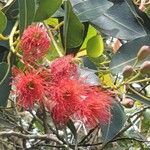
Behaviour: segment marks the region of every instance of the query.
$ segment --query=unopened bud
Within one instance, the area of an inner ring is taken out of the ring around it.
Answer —
[[[141,74],[150,74],[150,61],[146,61],[141,65],[140,70]]]
[[[139,61],[144,60],[149,54],[150,56],[150,46],[142,46],[139,51],[137,55],[137,57]]]
[[[130,77],[132,75],[133,71],[133,67],[129,65],[128,65],[124,67],[123,70],[123,77],[126,78]]]
[[[132,108],[134,105],[134,100],[133,100],[130,98],[124,98],[121,103],[121,104],[127,108]]]

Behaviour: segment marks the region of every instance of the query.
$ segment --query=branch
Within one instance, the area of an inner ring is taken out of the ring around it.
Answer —
[[[41,140],[46,140],[53,141],[54,142],[62,145],[64,143],[59,140],[52,134],[37,135],[24,134],[17,132],[12,131],[8,132],[4,131],[2,132],[0,132],[0,136],[10,137],[11,136],[16,136],[16,137],[28,140],[30,139]]]

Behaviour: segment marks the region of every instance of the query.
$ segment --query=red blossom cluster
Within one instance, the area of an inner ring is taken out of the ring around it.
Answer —
[[[112,96],[109,91],[104,91],[102,88],[86,83],[86,79],[80,76],[79,70],[77,65],[74,61],[73,56],[69,55],[54,60],[48,68],[36,66],[36,70],[31,64],[44,56],[47,52],[50,45],[50,41],[45,29],[39,26],[35,25],[30,25],[24,32],[21,38],[20,47],[23,51],[23,58],[26,67],[24,72],[16,68],[13,69],[14,79],[12,83],[15,88],[13,89],[17,96],[18,100],[18,104],[26,109],[32,109],[35,103],[39,105],[44,105],[50,113],[54,121],[58,126],[62,126],[66,125],[69,119],[81,120],[87,125],[91,127],[95,126],[99,123],[107,123],[111,116],[110,111],[112,104]]]
[[[77,64],[75,64],[72,56],[68,55],[57,59],[53,61],[49,68],[45,68],[39,67],[41,68],[35,70],[31,69],[27,70],[24,72],[18,71],[17,75],[14,77],[13,84],[17,89],[15,91],[18,97],[18,101],[19,105],[20,105],[26,109],[33,107],[34,103],[39,104],[44,103],[47,109],[51,114],[54,121],[58,126],[62,126],[66,125],[70,118],[71,119],[78,120],[82,120],[85,124],[91,127],[95,126],[99,123],[107,123],[111,116],[110,111],[112,103],[112,96],[108,91],[104,91],[102,88],[91,85],[85,82],[85,78],[80,78],[78,73]]]
[[[28,62],[32,63],[39,59],[41,59],[48,51],[48,49],[50,45],[50,40],[46,31],[47,30],[37,25],[32,25],[30,26],[24,31],[20,41],[20,47],[23,51],[23,59],[24,61],[30,63]]]

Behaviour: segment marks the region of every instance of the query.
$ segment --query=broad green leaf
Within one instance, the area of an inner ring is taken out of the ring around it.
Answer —
[[[64,19],[63,34],[64,46],[66,51],[71,48],[73,48],[77,47],[81,45],[83,41],[84,31],[84,25],[82,24],[74,13],[72,9],[72,7],[69,1],[65,1],[64,3],[65,9],[65,15]]]
[[[97,34],[97,30],[93,27],[90,25],[89,24],[87,35],[82,45],[81,49],[85,49],[87,45],[88,40]]]
[[[143,12],[142,12],[137,9],[136,8],[131,1],[127,0],[122,0],[122,1],[114,3],[114,5],[107,10],[104,14],[91,21],[92,25],[93,25],[99,30],[105,34],[108,35],[122,39],[128,40],[132,40],[142,36],[146,36],[150,32],[150,28],[149,23],[150,25],[150,20],[147,15]]]
[[[15,1],[16,0],[8,0],[7,2],[2,9],[2,10],[5,14],[6,12],[11,6]]]
[[[92,70],[97,71],[97,68],[95,64],[91,61],[89,57],[82,57],[82,61],[85,68],[86,66],[87,68]]]
[[[112,117],[110,119],[109,123],[104,125],[101,124],[100,126],[101,126],[102,137],[104,142],[105,143],[111,140],[117,135],[124,125],[126,120],[125,114],[123,109],[121,105],[117,102],[114,102],[114,103],[111,110]]]
[[[42,21],[47,19],[54,14],[61,5],[62,4],[62,0],[39,0],[39,6],[36,13],[35,17],[35,21]]]
[[[0,33],[1,33],[5,30],[7,23],[7,19],[4,13],[0,10]]]
[[[8,64],[6,63],[0,63],[0,106],[4,106],[4,108],[7,104],[7,102],[11,88],[10,81],[11,83],[11,77],[10,68]]]
[[[149,45],[150,47],[150,35],[147,36],[138,38],[132,41],[122,45],[119,50],[118,50],[116,54],[113,55],[110,65],[110,70],[111,68],[112,73],[117,74],[121,72],[122,72],[122,68],[127,65],[133,65],[136,59],[137,54],[140,48],[144,45]],[[140,65],[143,61],[148,60],[150,60],[150,56],[148,57],[144,60],[138,63],[140,64],[137,65]]]
[[[92,39],[91,37],[87,43],[87,47],[86,48],[88,56],[96,58],[97,57],[101,56],[103,53],[104,49],[104,45],[102,37],[99,35],[95,35],[97,36],[93,36]]]
[[[107,0],[85,0],[87,1],[79,0],[72,0],[71,2],[73,5],[73,9],[75,13],[81,21],[85,22],[86,21],[92,20],[103,14],[105,11],[113,5],[113,3]]]
[[[35,16],[36,8],[36,0],[18,0],[19,8],[19,19],[20,33],[22,34],[25,28],[27,28],[28,25],[32,24],[33,21]]]
[[[15,23],[18,18],[19,9],[18,0],[9,0],[5,6],[3,7],[2,11],[4,12],[7,17],[7,19],[13,23]],[[7,25],[9,24],[8,22]]]

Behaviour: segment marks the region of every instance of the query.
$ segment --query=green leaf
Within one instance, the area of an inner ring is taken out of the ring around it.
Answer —
[[[39,2],[39,6],[36,13],[35,17],[35,21],[42,21],[47,19],[54,14],[61,5],[62,4],[62,0],[40,0]]]
[[[85,49],[87,46],[87,44],[88,40],[97,34],[97,30],[93,27],[90,25],[89,25],[86,38],[85,39],[82,45],[81,49]]]
[[[91,21],[92,25],[94,25],[99,31],[104,33],[104,34],[108,35],[122,39],[128,40],[132,40],[142,36],[146,36],[150,31],[149,24],[150,26],[150,20],[147,15],[143,12],[139,11],[133,4],[130,0],[124,0],[116,2],[115,2],[113,6],[108,9],[104,14]]]
[[[20,33],[22,34],[25,28],[27,28],[28,25],[32,24],[33,21],[35,16],[36,8],[36,0],[18,0],[19,8],[19,19]]]
[[[100,125],[101,127],[102,136],[104,143],[105,143],[111,140],[117,135],[124,125],[126,120],[125,114],[123,109],[121,105],[117,102],[113,102],[115,103],[113,104],[111,112],[112,116],[108,124],[104,125]]]
[[[87,48],[86,48],[88,56],[96,58],[97,57],[101,56],[103,53],[104,49],[104,45],[102,37],[99,35],[95,35],[97,36],[92,36],[94,37],[90,38],[87,44]]]
[[[11,88],[10,81],[11,83],[11,79],[10,66],[6,63],[0,63],[0,106],[4,106],[4,108],[7,104],[7,102]]]
[[[103,14],[105,11],[113,5],[113,3],[107,0],[85,0],[87,1],[79,0],[72,0],[71,2],[73,5],[73,9],[76,14],[80,20],[84,22],[87,21],[92,20]]]
[[[7,19],[4,13],[0,10],[0,33],[1,33],[5,30],[7,23]]]
[[[142,37],[141,37],[134,40],[125,44],[123,44],[117,52],[117,53],[113,55],[110,65],[110,66],[112,73],[117,74],[121,72],[123,67],[127,65],[133,65],[136,59],[137,55],[138,52],[140,48],[144,45],[149,45],[150,47],[150,35]],[[150,60],[150,56],[148,57],[144,60],[138,63],[139,66],[143,61],[148,60]]]
[[[66,51],[71,48],[74,48],[80,46],[82,44],[84,35],[84,25],[82,24],[74,13],[72,9],[72,7],[69,1],[65,1],[64,3],[65,9],[65,15],[64,19],[63,34],[64,46]]]
[[[97,71],[97,69],[96,65],[92,62],[90,58],[86,56],[87,57],[82,57],[82,61],[85,68],[86,66],[89,70],[90,69],[94,71]]]

